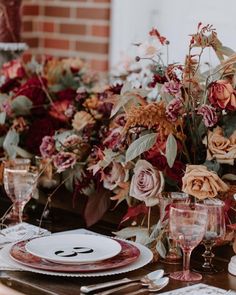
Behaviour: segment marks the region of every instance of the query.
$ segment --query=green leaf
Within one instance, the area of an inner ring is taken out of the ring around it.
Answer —
[[[227,137],[231,137],[229,136],[233,134],[232,133],[236,130],[236,117],[234,113],[232,114],[228,114],[224,116],[223,117],[223,123],[224,135]]]
[[[131,96],[118,96],[120,97],[119,101],[114,104],[111,112],[110,118],[111,118],[117,114],[121,108],[125,106],[132,98]]]
[[[176,158],[177,152],[177,143],[175,137],[170,133],[167,139],[166,146],[166,156],[167,162],[170,168],[172,168]]]
[[[72,130],[66,130],[68,131],[61,132],[57,132],[54,136],[56,144],[55,145],[57,150],[60,151],[64,142],[66,139],[68,137],[73,134],[74,134]]]
[[[16,151],[15,146],[17,146],[19,142],[20,138],[18,133],[14,130],[9,130],[7,134],[3,143],[3,147],[6,152],[10,158],[15,158],[16,156]]]
[[[31,100],[25,96],[17,96],[12,102],[12,107],[13,111],[16,116],[23,115],[27,115],[29,114],[33,104]]]
[[[159,254],[162,258],[165,258],[166,256],[166,252],[167,252],[165,247],[163,243],[161,242],[163,241],[158,241],[156,245],[156,249]]]
[[[132,83],[127,81],[127,82],[124,83],[120,93],[121,95],[121,96],[127,93],[132,91],[133,87],[132,89]]]
[[[5,124],[6,117],[6,113],[5,112],[1,112],[0,115],[0,124]]]
[[[127,150],[126,155],[126,162],[132,161],[134,159],[140,155],[144,152],[149,150],[156,142],[157,138],[157,133],[150,133],[152,134],[147,134],[139,138],[132,143]]]
[[[145,227],[127,227],[119,231],[112,233],[119,237],[125,239],[129,239],[135,237],[135,242],[145,245],[149,244],[151,240],[150,241],[149,233],[148,229]]]
[[[220,171],[221,165],[215,160],[211,160],[213,161],[206,160],[203,165],[207,167],[208,169],[217,173]]]
[[[15,149],[17,155],[21,156],[23,158],[32,158],[33,156],[33,155],[25,150],[18,146],[14,146],[13,144],[13,148]]]

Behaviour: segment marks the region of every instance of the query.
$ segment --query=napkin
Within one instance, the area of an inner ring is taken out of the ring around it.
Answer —
[[[48,230],[40,228],[31,224],[23,222],[13,226],[10,226],[0,231],[0,270],[20,270],[16,266],[9,261],[6,257],[4,249],[7,247],[11,247],[11,245],[19,241],[22,241],[41,236],[45,236],[51,234]]]
[[[19,236],[22,238],[22,234],[20,234],[16,240],[14,241],[8,242],[4,244],[4,245],[0,251],[0,270],[13,270],[11,271],[21,270],[21,269],[7,254],[14,243],[20,240],[22,241],[26,239],[20,239],[19,240]],[[8,233],[12,237],[10,238],[17,237],[16,232],[17,232],[21,233],[26,231],[26,230],[30,230],[34,232],[34,235],[31,237],[38,237],[39,235],[39,228],[36,226],[26,223],[22,223],[20,224],[10,228],[4,229],[4,233]],[[66,231],[62,232],[54,233],[54,235],[61,234],[70,234],[74,233],[87,234],[94,234],[94,232],[81,228],[82,229],[78,229]],[[50,234],[50,232],[44,229],[40,229],[40,236],[44,236]],[[10,240],[9,238],[8,241]]]

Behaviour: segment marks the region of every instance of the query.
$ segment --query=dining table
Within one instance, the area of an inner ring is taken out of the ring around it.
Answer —
[[[163,269],[166,275],[174,271],[182,269],[182,264],[169,264],[160,258],[158,261],[149,263],[141,268],[126,273],[109,276],[93,277],[72,277],[48,275],[30,272],[31,271],[1,271],[0,282],[1,283],[24,294],[35,295],[70,295],[83,294],[80,290],[81,286],[107,282],[124,278],[134,278],[141,277],[154,270]],[[212,274],[203,274],[202,280],[197,282],[183,282],[171,279],[168,285],[160,291],[155,293],[156,294],[192,285],[198,283],[202,283],[227,290],[236,290],[236,277],[232,275],[228,272],[228,264],[234,253],[230,244],[226,244],[220,246],[214,247],[215,256],[214,261],[215,265],[223,268],[223,271]],[[83,218],[74,212],[69,212],[61,208],[53,208],[53,220],[43,222],[42,226],[54,233],[64,231],[82,228],[86,228]],[[114,231],[117,230],[117,225],[110,219],[105,218],[89,228],[90,231],[108,236],[112,236]],[[192,252],[191,267],[197,266],[203,262],[201,255],[203,251],[202,247],[198,247]],[[121,292],[115,292],[112,294],[136,294],[132,286]],[[27,222],[38,226],[39,219],[33,215],[28,218]]]

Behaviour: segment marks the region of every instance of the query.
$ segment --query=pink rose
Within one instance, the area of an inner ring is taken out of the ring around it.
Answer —
[[[51,136],[44,136],[42,140],[42,142],[39,148],[40,150],[40,152],[43,158],[48,158],[52,156],[54,154],[55,154],[56,149],[55,148],[55,141],[53,137]]]
[[[136,164],[134,170],[134,174],[131,181],[130,190],[130,196],[131,196],[141,201],[144,201],[147,207],[148,206],[149,207],[158,204],[159,200],[157,196],[163,189],[164,185],[164,178],[162,173],[153,167],[150,163],[145,160],[139,160]]]
[[[59,173],[65,171],[67,169],[72,168],[75,164],[77,159],[75,154],[68,152],[64,152],[62,151],[58,153],[53,159],[54,166],[57,168],[57,172]]]
[[[236,108],[236,94],[234,89],[230,83],[226,80],[219,80],[217,81],[212,83],[210,87],[209,86],[208,98],[209,96],[209,101],[216,107],[222,109],[235,110]]]
[[[214,107],[207,105],[202,105],[198,110],[197,114],[201,115],[203,116],[203,120],[206,127],[212,127],[217,123],[218,119],[217,114],[216,116],[216,111]]]
[[[128,180],[128,171],[124,169],[124,168],[120,163],[114,162],[113,163],[110,168],[111,169],[105,169],[103,179],[103,184],[106,189],[112,190],[116,188],[119,184]]]

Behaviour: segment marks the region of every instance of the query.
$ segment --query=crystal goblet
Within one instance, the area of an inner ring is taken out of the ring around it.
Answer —
[[[204,235],[206,230],[207,218],[207,210],[203,208],[199,208],[193,204],[176,204],[171,206],[170,211],[169,226],[170,224],[170,232],[173,239],[178,243],[181,248],[183,252],[183,271],[175,272],[170,274],[170,277],[176,280],[185,281],[197,281],[202,279],[202,274],[190,272],[190,259],[192,250],[200,243]]]
[[[201,267],[195,268],[193,269],[198,272],[212,274],[223,270],[223,268],[216,267],[211,263],[215,255],[212,251],[213,246],[221,239],[224,237],[226,229],[225,223],[224,208],[224,203],[219,200],[215,199],[213,200],[205,200],[203,204],[196,204],[201,208],[206,208],[208,213],[208,220],[206,230],[202,243],[205,247],[205,251],[202,255],[204,258],[204,262]]]
[[[21,170],[29,170],[31,162],[31,160],[26,158],[14,158],[16,159],[11,159],[3,161],[3,168],[4,166],[3,173],[3,181],[4,183],[5,173],[6,175],[5,170],[7,168]],[[12,203],[12,207],[9,213],[7,214],[6,219],[12,223],[17,222],[18,220],[18,210],[19,212],[18,206],[18,202],[16,202],[15,195],[13,194],[7,194],[10,199],[11,199]]]
[[[7,194],[11,200],[14,200],[14,204],[16,209],[15,214],[15,222],[22,222],[22,217],[24,208],[26,204],[30,199],[36,188],[37,184],[38,172],[32,169],[26,170],[14,168],[4,168],[4,187]]]

